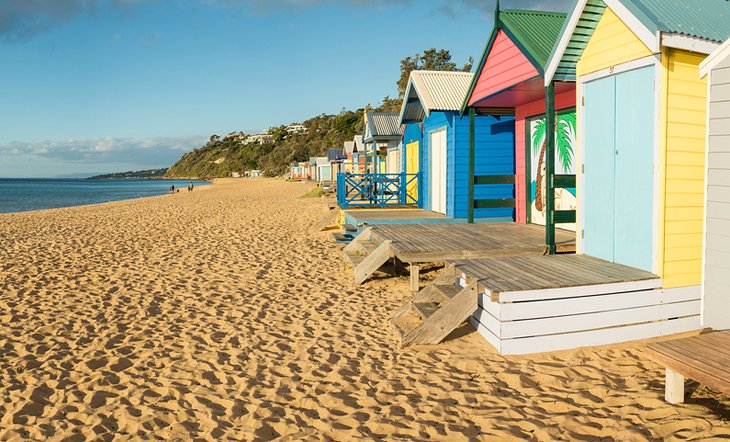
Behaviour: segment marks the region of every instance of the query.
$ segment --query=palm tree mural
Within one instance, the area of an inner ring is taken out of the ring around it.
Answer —
[[[573,165],[575,136],[576,118],[575,113],[565,113],[557,116],[556,121],[557,130],[556,147],[556,159],[563,172],[571,171]],[[532,145],[533,155],[537,154],[539,159],[537,168],[536,181],[536,188],[534,197],[536,209],[543,213],[545,209],[545,195],[543,195],[543,188],[545,177],[545,156],[547,144],[546,141],[546,123],[545,119],[541,119],[534,122],[532,129]]]

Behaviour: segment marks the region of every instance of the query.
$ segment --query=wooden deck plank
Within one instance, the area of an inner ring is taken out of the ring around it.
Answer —
[[[694,340],[691,348],[675,341],[665,341],[660,351],[665,354],[670,356],[674,355],[674,357],[711,374],[715,373],[722,377],[726,378],[730,380],[730,369],[726,364],[729,362],[727,358],[719,357],[712,353],[714,349],[707,349],[703,347],[699,347],[698,341]]]
[[[394,253],[398,256],[407,253],[411,258],[418,253],[424,253],[423,260],[453,259],[461,256],[465,258],[495,256],[501,256],[512,251],[523,254],[541,254],[544,250],[544,227],[540,226],[514,223],[485,223],[481,224],[391,224],[370,226],[382,240],[392,240]],[[561,230],[557,232],[558,240],[562,242],[575,241],[575,233]]]
[[[561,255],[557,256],[512,256],[496,258],[448,261],[468,276],[479,281],[480,285],[492,292],[504,293],[502,292],[532,291],[624,283],[659,279],[656,275],[583,255]]]
[[[721,339],[717,339],[713,336],[717,333],[709,333],[711,334],[702,335],[698,336],[698,341],[707,347],[720,354],[723,354],[727,359],[730,364],[730,339],[725,340]]]
[[[650,357],[670,370],[676,372],[726,394],[730,394],[730,356],[727,352],[727,344],[730,340],[730,331],[722,331],[681,339],[649,344],[647,347]]]

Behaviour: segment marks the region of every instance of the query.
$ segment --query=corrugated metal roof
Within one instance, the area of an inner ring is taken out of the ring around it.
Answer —
[[[620,0],[632,14],[638,18],[650,31],[654,32],[658,31],[681,34],[694,37],[702,38],[718,42],[723,42],[730,37],[730,2],[724,0]]]
[[[476,84],[490,54],[492,46],[499,31],[503,30],[514,44],[518,46],[539,73],[543,74],[555,44],[561,34],[566,22],[567,14],[556,12],[511,9],[511,10],[498,11],[492,33],[486,45],[476,69],[476,73],[460,107],[461,111],[465,112]]]
[[[552,50],[559,36],[568,15],[564,13],[529,10],[505,10],[499,12],[499,20],[502,25],[502,29],[513,39],[514,43],[530,56],[541,72],[546,65]]]
[[[457,111],[461,108],[461,104],[470,87],[474,74],[467,72],[428,71],[413,71],[410,75],[409,83],[407,87],[400,114],[398,119],[400,124],[405,124],[421,121],[433,111]]]
[[[684,35],[720,43],[730,37],[730,1],[723,0],[617,0],[653,34],[658,32]],[[574,13],[580,13],[580,17],[574,30],[568,29],[570,23],[566,22],[560,35],[572,31],[566,48],[563,53],[558,53],[560,47],[556,46],[551,54],[549,62],[555,57],[560,57],[552,79],[559,80],[576,81],[575,68],[607,6],[603,0],[588,0],[581,11],[575,11],[580,2],[576,0],[572,9]]]
[[[399,121],[399,114],[395,113],[367,113],[367,122],[366,135],[363,141],[366,143],[381,141],[396,140],[400,139],[402,133]]]
[[[363,139],[364,139],[363,135],[355,135],[353,141],[355,144],[355,151],[358,152],[362,152],[364,149],[364,143]]]

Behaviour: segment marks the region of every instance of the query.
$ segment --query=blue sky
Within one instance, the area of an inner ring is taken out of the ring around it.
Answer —
[[[400,59],[432,47],[450,49],[455,62],[462,64],[471,56],[478,60],[492,26],[493,0],[54,0],[0,1],[0,57],[3,61],[3,85],[0,103],[0,177],[45,177],[79,173],[108,172],[169,166],[185,152],[200,146],[209,135],[242,130],[246,132],[302,120],[321,113],[332,113],[378,103],[385,95],[395,96]],[[503,0],[502,7],[567,10],[572,0]]]

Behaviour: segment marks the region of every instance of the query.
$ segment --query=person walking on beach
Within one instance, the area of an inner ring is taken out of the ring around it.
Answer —
[[[188,186],[188,191],[191,192],[193,191],[194,187],[192,182],[190,182]]]

